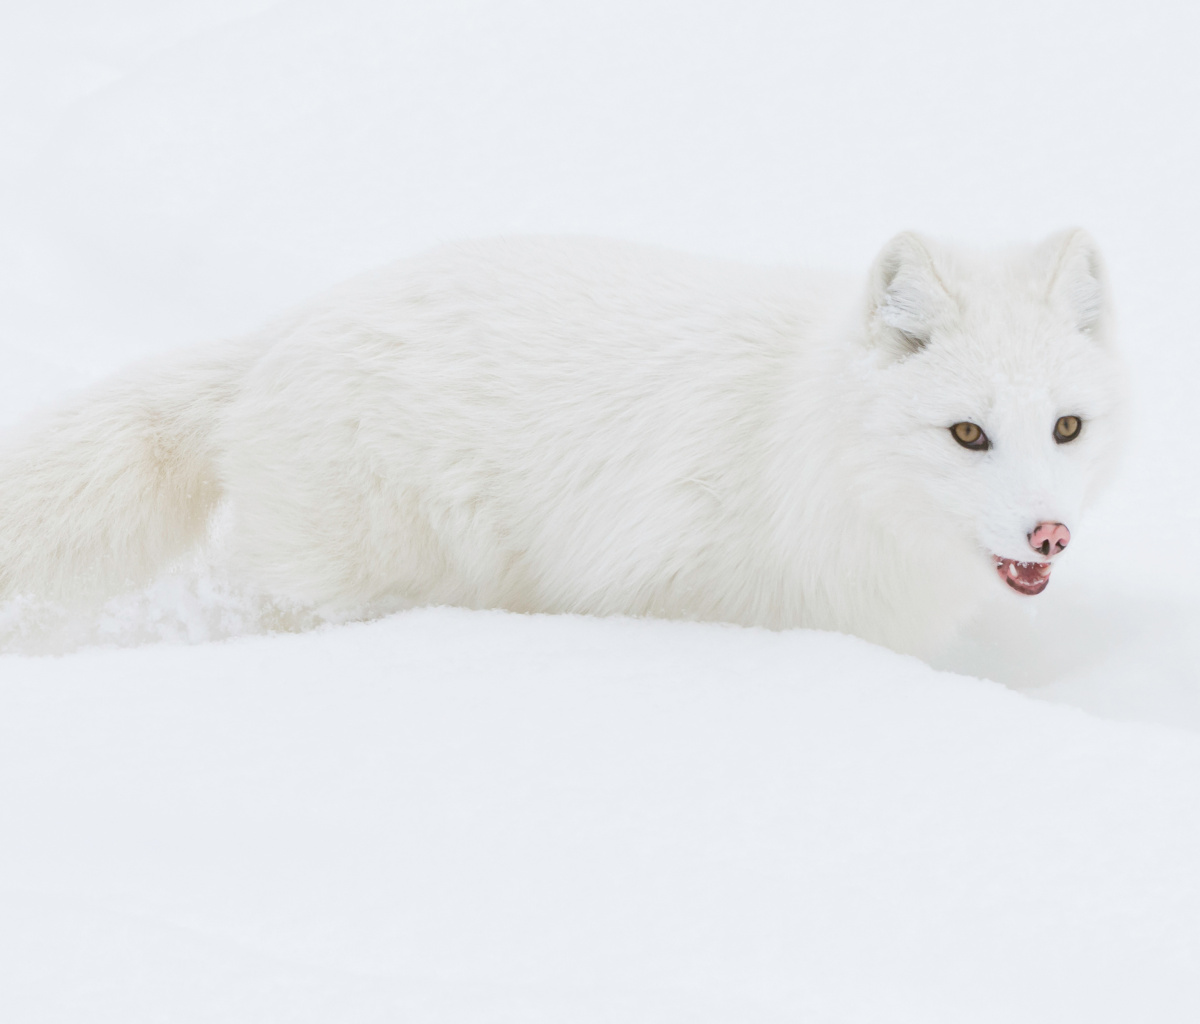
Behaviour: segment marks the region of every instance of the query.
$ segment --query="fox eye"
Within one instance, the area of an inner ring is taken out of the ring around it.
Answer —
[[[963,447],[974,450],[987,451],[990,447],[990,442],[986,435],[977,424],[969,422],[960,422],[953,425],[950,429],[953,437]]]
[[[1083,422],[1078,416],[1066,415],[1057,420],[1054,430],[1054,440],[1060,444],[1072,441],[1079,436]]]

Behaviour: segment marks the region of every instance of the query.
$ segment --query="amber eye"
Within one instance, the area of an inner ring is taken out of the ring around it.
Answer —
[[[1054,431],[1055,441],[1060,444],[1072,441],[1078,437],[1081,430],[1082,422],[1078,416],[1068,415],[1059,418],[1056,423]]]
[[[990,447],[990,443],[986,435],[978,425],[970,422],[960,422],[953,425],[950,430],[955,440],[963,447],[974,450],[986,450]]]

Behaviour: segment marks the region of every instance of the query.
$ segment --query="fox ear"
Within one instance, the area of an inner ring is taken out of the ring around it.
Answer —
[[[1080,332],[1092,335],[1102,341],[1107,340],[1111,324],[1107,275],[1097,246],[1089,234],[1081,229],[1072,229],[1047,238],[1041,248],[1048,264],[1049,280],[1047,300],[1051,305],[1061,309],[1071,317]]]
[[[899,358],[920,350],[929,343],[934,328],[953,309],[954,304],[938,274],[926,243],[916,233],[904,232],[893,238],[879,253],[870,272],[868,289],[867,334],[872,343]]]

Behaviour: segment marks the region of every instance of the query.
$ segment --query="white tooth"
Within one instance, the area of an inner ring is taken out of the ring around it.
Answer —
[[[1018,576],[1017,575],[1017,568],[1015,562],[1009,562],[1009,574],[1014,577]]]

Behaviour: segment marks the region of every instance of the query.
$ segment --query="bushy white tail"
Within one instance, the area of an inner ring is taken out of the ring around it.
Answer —
[[[202,540],[222,490],[215,466],[214,437],[222,410],[235,395],[254,348],[221,346],[192,357],[171,359],[102,383],[40,418],[0,445],[0,599],[25,594],[57,599],[101,596],[142,583]]]

